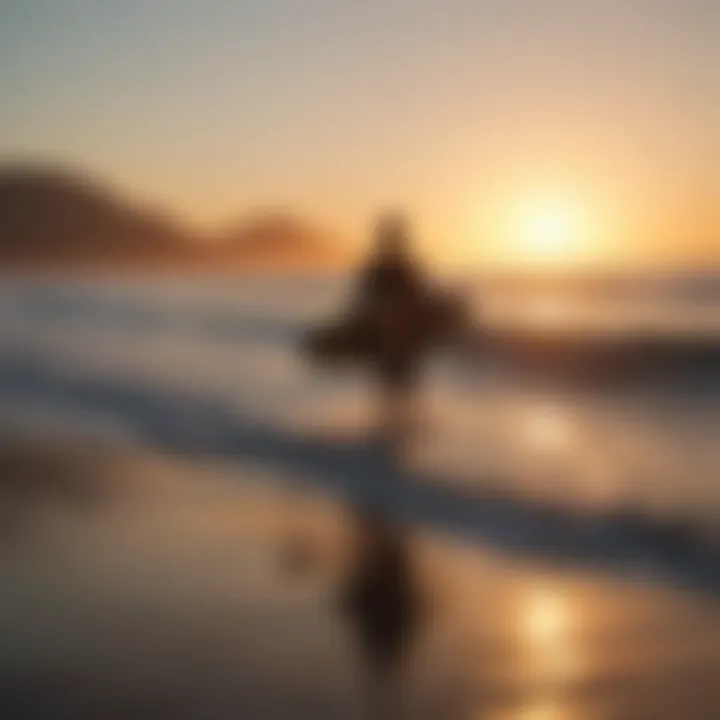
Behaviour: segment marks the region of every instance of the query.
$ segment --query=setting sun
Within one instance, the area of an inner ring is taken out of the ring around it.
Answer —
[[[604,193],[589,194],[562,189],[536,192],[514,189],[509,191],[502,191],[492,197],[492,202],[482,206],[478,213],[480,219],[476,224],[476,239],[469,247],[468,255],[481,257],[483,261],[502,266],[525,269],[577,268],[606,260],[618,255],[617,239],[626,233],[623,224]]]
[[[546,200],[525,205],[517,213],[513,235],[514,244],[518,252],[532,262],[542,262],[563,263],[575,261],[585,251],[581,214],[578,208],[567,202]]]

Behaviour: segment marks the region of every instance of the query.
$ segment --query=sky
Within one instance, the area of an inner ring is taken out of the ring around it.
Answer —
[[[417,233],[430,253],[462,263],[701,263],[720,259],[720,4],[715,0],[177,0],[0,0],[0,157],[44,159],[75,165],[201,229],[215,229],[258,209],[289,207],[353,240],[362,238],[378,208],[402,208],[412,215]]]

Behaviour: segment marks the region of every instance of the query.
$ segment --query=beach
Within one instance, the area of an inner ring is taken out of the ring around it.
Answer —
[[[398,467],[372,445],[372,399],[362,378],[349,374],[325,374],[305,365],[295,351],[304,329],[330,315],[343,289],[306,279],[244,280],[5,281],[0,293],[0,408],[3,511],[0,562],[1,713],[11,718],[338,718],[363,717],[365,692],[357,649],[336,604],[337,586],[347,562],[347,506],[373,503],[405,530],[428,612],[403,671],[403,701],[408,717],[534,720],[716,718],[720,710],[720,608],[717,601],[717,400],[707,388],[614,394],[507,375],[498,367],[436,366],[428,379],[426,436]],[[294,572],[283,560],[287,545],[300,537],[317,556],[307,571]]]

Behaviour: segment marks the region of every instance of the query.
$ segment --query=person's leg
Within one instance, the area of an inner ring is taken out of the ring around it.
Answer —
[[[402,447],[412,440],[417,430],[418,413],[417,400],[417,377],[412,368],[408,364],[404,363],[392,368],[386,377],[384,386],[383,411],[383,426],[389,440],[396,447]]]

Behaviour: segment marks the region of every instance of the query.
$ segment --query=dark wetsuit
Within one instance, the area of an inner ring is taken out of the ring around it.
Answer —
[[[425,343],[422,308],[427,295],[426,282],[420,270],[410,259],[403,257],[380,257],[366,268],[360,278],[357,305],[359,315],[370,319],[374,363],[379,379],[388,391],[410,391],[416,382]]]

